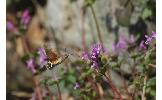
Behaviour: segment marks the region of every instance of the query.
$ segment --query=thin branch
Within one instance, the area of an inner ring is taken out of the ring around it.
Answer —
[[[120,72],[122,81],[126,92],[128,96],[128,99],[130,99],[128,88],[126,81],[124,78],[123,72],[121,71]],[[121,66],[120,69],[121,70]]]
[[[144,83],[142,95],[142,100],[146,100],[145,91],[146,93],[145,89],[146,91],[146,85],[147,79],[147,75],[145,75],[144,79]]]
[[[103,76],[107,79],[108,83],[110,86],[114,95],[115,95],[114,99],[118,99],[116,97],[116,93],[119,97],[119,100],[123,100],[121,95],[119,91],[118,91],[116,87],[111,80],[110,77],[109,77],[105,74],[99,73],[99,72],[95,70],[95,71]]]
[[[42,97],[41,89],[39,85],[39,80],[38,82],[39,76],[38,75],[34,75],[34,77],[33,78],[36,90],[36,93],[38,97],[38,100],[43,100]],[[25,39],[22,41],[24,45],[24,49],[27,50],[24,52],[28,53],[31,52],[31,47],[29,46],[25,37],[22,37]]]
[[[108,76],[104,75],[106,79],[107,79],[109,84],[112,89],[112,92],[113,90],[115,94],[116,93],[119,97],[120,99],[118,100],[123,100],[121,95],[119,91],[118,91],[116,87],[112,82],[110,78]]]
[[[93,6],[90,6],[91,11],[95,22],[98,36],[99,40],[103,47],[104,49],[103,41],[101,35],[101,33],[99,25],[97,19]]]
[[[62,100],[60,87],[58,82],[56,83],[59,94],[59,100]]]
[[[86,35],[84,25],[84,19],[85,11],[84,7],[82,7],[81,12],[81,24],[82,38],[82,44],[85,52],[87,50],[86,45],[86,38],[85,40],[86,36],[85,38]]]
[[[149,67],[156,68],[156,65],[154,64],[148,64]]]
[[[41,88],[39,87],[38,76],[39,75],[33,77],[33,79],[35,84],[36,92],[37,97],[38,95],[38,100],[44,100],[42,99]]]
[[[48,92],[51,99],[49,100],[54,100],[53,94],[52,93],[47,85],[45,85],[45,87]]]

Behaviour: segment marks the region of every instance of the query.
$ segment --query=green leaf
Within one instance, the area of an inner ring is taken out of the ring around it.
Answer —
[[[31,53],[33,57],[38,57],[39,55],[37,51]]]
[[[70,2],[76,2],[78,0],[70,0]]]
[[[151,96],[156,96],[156,91],[155,90],[151,90],[150,93]]]
[[[85,0],[86,7],[87,6],[92,6],[95,2],[97,0]]]
[[[89,69],[86,73],[87,76],[91,75],[93,71],[92,69]]]
[[[97,82],[100,82],[102,79],[102,75],[100,74],[98,74],[95,78]]]
[[[48,85],[49,80],[50,82],[51,77],[47,76],[45,76],[45,78],[39,83],[43,85]]]
[[[152,50],[148,50],[150,51],[147,51],[145,56],[144,59],[147,60],[148,60],[152,52]]]
[[[96,96],[96,92],[94,90],[92,93],[93,98],[94,97]]]
[[[149,93],[151,90],[151,88],[149,87],[147,88],[146,89],[146,93]]]
[[[24,62],[30,58],[30,56],[31,55],[27,54],[25,55],[21,58],[22,62]]]
[[[50,86],[52,86],[58,83],[58,81],[52,81],[47,84]]]
[[[142,14],[142,18],[145,19],[152,15],[152,13],[151,9],[147,8],[145,8]]]
[[[108,60],[108,56],[104,55],[101,56],[101,61],[103,66],[107,64],[109,59]]]
[[[150,79],[149,79],[147,83],[147,86],[155,86],[156,84],[156,78],[154,77]]]
[[[100,71],[101,74],[105,74],[107,68],[106,67],[108,66],[105,66],[101,68]]]
[[[74,83],[76,82],[76,77],[72,75],[70,75],[67,77],[69,82]]]

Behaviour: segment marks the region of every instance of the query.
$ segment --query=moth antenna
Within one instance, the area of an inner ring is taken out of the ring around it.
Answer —
[[[80,57],[76,52],[73,51],[75,50],[69,49],[69,50],[66,48],[65,47],[65,52],[69,55]]]

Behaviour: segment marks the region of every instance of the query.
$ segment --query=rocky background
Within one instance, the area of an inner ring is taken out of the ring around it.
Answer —
[[[23,48],[23,42],[24,38],[19,37],[19,35],[24,34],[25,39],[28,41],[28,45],[35,51],[38,47],[42,47],[44,43],[49,43],[51,47],[56,48],[58,45],[58,48],[63,49],[67,48],[74,52],[83,50],[83,43],[82,38],[83,40],[82,34],[85,33],[86,43],[87,46],[99,40],[97,36],[97,31],[91,9],[84,6],[85,4],[84,0],[23,0],[6,0],[7,6],[6,10],[7,20],[12,20],[16,26],[18,24],[17,20],[23,11],[27,8],[30,10],[31,20],[27,29],[24,33],[19,33],[15,34],[7,31],[6,45],[7,51],[7,74],[6,72],[7,78],[6,77],[7,85],[7,96],[8,100],[18,100],[22,99],[20,95],[24,95],[30,97],[33,90],[31,87],[33,87],[33,81],[31,78],[31,73],[25,68],[23,63],[21,62],[21,58],[24,54],[25,50]],[[156,31],[156,0],[96,0],[93,6],[96,15],[103,41],[105,47],[108,48],[108,52],[112,50],[112,44],[118,41],[119,36],[122,34],[128,38],[130,38],[132,34],[137,41],[141,41],[145,34],[149,33],[153,30]],[[24,93],[19,93],[19,91],[25,91],[29,93]],[[76,58],[71,57],[72,62]]]

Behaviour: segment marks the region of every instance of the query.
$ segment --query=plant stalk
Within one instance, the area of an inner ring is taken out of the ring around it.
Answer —
[[[146,85],[147,79],[147,75],[145,75],[144,79],[144,83],[142,95],[142,100],[146,100],[145,91],[146,93],[145,89],[146,91]]]
[[[117,94],[118,95],[120,100],[123,100],[122,97],[120,93],[112,82],[110,78],[104,74],[105,78],[107,79],[110,86],[113,92]]]
[[[59,100],[62,100],[60,87],[58,82],[56,83],[57,87],[59,96]]]
[[[102,38],[100,29],[97,19],[93,6],[90,6],[91,11],[95,22],[98,36],[99,40],[103,47],[104,47]]]

